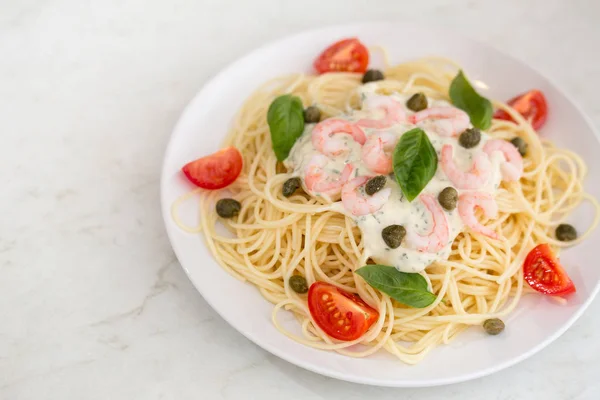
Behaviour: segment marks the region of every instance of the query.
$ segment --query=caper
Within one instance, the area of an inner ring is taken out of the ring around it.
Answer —
[[[321,117],[321,113],[319,109],[315,106],[308,106],[304,111],[304,121],[307,123],[317,123],[319,122]]]
[[[561,241],[571,241],[576,239],[577,238],[577,234],[576,230],[572,225],[568,224],[560,224],[556,229],[555,234],[557,239]]]
[[[459,144],[463,147],[469,149],[474,147],[479,144],[481,139],[481,135],[480,131],[476,128],[469,128],[462,133],[459,138]]]
[[[403,226],[399,225],[390,225],[382,230],[382,237],[387,246],[394,249],[400,246],[401,243],[406,234],[406,230]]]
[[[484,330],[490,335],[497,335],[502,332],[505,328],[505,324],[502,320],[497,318],[492,318],[494,319],[488,319],[484,321],[483,326]]]
[[[420,92],[419,92],[410,97],[406,103],[407,108],[411,110],[416,112],[419,111],[426,109],[428,106],[428,102],[426,97],[424,93]]]
[[[300,178],[296,177],[294,177],[289,179],[283,184],[282,193],[284,197],[289,197],[294,194],[295,191],[300,187],[301,187],[301,182]]]
[[[379,191],[385,186],[386,182],[386,177],[382,175],[380,175],[373,178],[372,178],[368,181],[367,182],[365,186],[365,191],[367,195],[372,195]]]
[[[440,204],[445,210],[450,211],[454,210],[456,207],[458,199],[458,194],[456,189],[452,187],[446,187],[440,192],[438,196],[438,200]]]
[[[518,150],[521,155],[521,156],[525,156],[527,152],[527,148],[528,146],[524,139],[523,139],[519,137],[515,137],[510,141]]]
[[[363,76],[362,81],[363,84],[370,82],[379,81],[385,79],[384,75],[380,70],[372,69],[368,69]]]
[[[229,198],[225,198],[219,200],[216,204],[216,211],[219,216],[223,218],[231,218],[239,214],[241,207],[240,203],[234,199]]]
[[[292,275],[289,279],[289,284],[293,291],[300,294],[303,294],[308,292],[308,287],[307,282],[305,278],[299,275]]]

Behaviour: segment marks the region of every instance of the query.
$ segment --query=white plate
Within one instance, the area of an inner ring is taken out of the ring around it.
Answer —
[[[237,330],[264,349],[292,363],[312,371],[335,378],[373,385],[405,387],[431,386],[464,381],[489,374],[512,365],[534,354],[562,334],[583,312],[599,289],[600,271],[594,249],[600,238],[600,229],[585,243],[563,253],[562,259],[578,290],[566,306],[561,306],[542,296],[528,295],[507,320],[507,331],[497,337],[488,337],[478,329],[471,329],[446,346],[442,346],[431,352],[424,361],[415,366],[407,366],[383,351],[364,359],[356,359],[329,352],[312,349],[296,343],[276,330],[270,321],[272,307],[251,284],[240,282],[229,275],[213,260],[201,237],[183,232],[170,219],[170,206],[175,199],[193,188],[180,173],[181,166],[191,160],[216,151],[229,128],[234,115],[251,92],[265,80],[290,72],[311,72],[311,62],[323,48],[340,38],[357,36],[367,45],[381,45],[388,48],[393,64],[422,56],[437,55],[450,57],[464,66],[470,78],[484,81],[490,87],[483,94],[489,97],[505,99],[531,88],[541,89],[548,97],[550,114],[542,135],[579,153],[587,162],[590,170],[585,186],[598,198],[600,194],[600,146],[590,123],[570,99],[548,80],[526,65],[485,45],[449,32],[403,24],[372,23],[333,27],[306,32],[282,39],[258,49],[230,65],[204,87],[187,107],[174,130],[164,160],[161,185],[162,207],[166,228],[176,254],[194,285],[214,309]],[[197,221],[197,209],[191,204],[182,209],[184,220]],[[592,208],[583,207],[571,220],[578,227],[586,226],[585,212]],[[371,66],[377,66],[377,57],[373,57]]]

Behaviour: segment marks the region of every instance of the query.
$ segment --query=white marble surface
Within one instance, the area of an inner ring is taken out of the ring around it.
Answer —
[[[34,399],[366,399],[600,399],[600,300],[596,300],[577,324],[551,346],[520,365],[476,381],[444,387],[413,390],[375,388],[340,382],[310,373],[271,356],[242,337],[214,313],[189,282],[170,249],[159,214],[159,173],[163,152],[171,130],[181,110],[199,88],[224,65],[266,41],[294,32],[324,24],[379,19],[436,23],[479,38],[524,60],[548,75],[579,100],[598,128],[600,124],[600,103],[596,98],[600,80],[600,3],[596,1],[538,0],[335,1],[131,0],[0,0],[0,179],[0,400]]]

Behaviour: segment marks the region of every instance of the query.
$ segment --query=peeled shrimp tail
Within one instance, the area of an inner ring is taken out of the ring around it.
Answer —
[[[499,237],[497,233],[490,228],[487,227],[480,224],[475,215],[476,206],[482,209],[484,214],[487,218],[496,218],[498,213],[498,207],[494,199],[490,194],[481,192],[472,192],[470,193],[464,193],[459,196],[458,207],[458,211],[463,223],[475,232],[479,233],[494,239],[498,239]]]
[[[320,152],[325,155],[332,156],[336,156],[348,151],[349,150],[342,140],[333,137],[333,135],[343,133],[351,135],[355,141],[362,145],[366,142],[366,136],[360,127],[345,120],[337,119],[328,119],[317,124],[313,129],[311,136],[313,146]]]
[[[476,155],[472,167],[467,171],[463,171],[458,168],[454,162],[453,157],[453,148],[451,144],[447,144],[442,147],[440,161],[442,169],[450,181],[459,189],[474,190],[482,188],[488,181],[492,172],[491,163],[487,155],[483,152]]]
[[[320,155],[315,155],[306,167],[305,178],[305,185],[309,192],[313,194],[320,194],[330,196],[336,196],[340,194],[342,187],[350,177],[354,167],[350,164],[346,164],[341,174],[334,174],[326,172],[325,168],[329,160],[326,156]]]
[[[371,196],[367,196],[358,192],[358,187],[365,185],[370,178],[365,176],[352,179],[343,186],[341,197],[344,208],[353,215],[358,216],[371,214],[379,210],[388,200],[391,194],[391,188],[385,188],[377,192]]]
[[[495,139],[488,141],[484,146],[482,150],[490,156],[495,152],[501,152],[506,160],[501,165],[502,178],[506,181],[518,181],[523,174],[524,167],[522,157],[516,147],[512,143],[502,140]]]
[[[429,234],[425,235],[420,235],[412,230],[407,233],[407,240],[409,245],[422,252],[429,252],[434,253],[439,251],[449,242],[449,227],[445,212],[444,212],[434,195],[429,194],[420,194],[419,199],[425,206],[430,213],[432,218],[432,228]]]
[[[468,114],[458,108],[452,107],[433,107],[418,112],[409,117],[409,122],[414,124],[427,123],[441,136],[456,136],[464,131],[469,127],[470,121]]]
[[[389,127],[395,124],[406,120],[406,115],[402,105],[394,99],[388,96],[378,96],[369,96],[363,104],[363,108],[367,110],[380,110],[384,112],[385,116],[381,119],[374,119],[364,118],[357,121],[357,125],[369,128],[384,129]]]
[[[391,133],[387,132],[372,134],[363,145],[361,157],[366,166],[375,173],[388,174],[392,171],[392,157],[391,152],[394,148],[398,138]]]

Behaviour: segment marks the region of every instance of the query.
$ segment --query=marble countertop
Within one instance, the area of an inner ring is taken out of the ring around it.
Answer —
[[[193,288],[173,254],[164,231],[159,206],[159,174],[163,153],[173,126],[184,106],[206,81],[229,62],[272,38],[325,24],[381,19],[438,24],[477,38],[510,53],[537,68],[579,100],[598,128],[600,124],[600,104],[596,97],[600,79],[600,2],[595,0],[415,1],[336,1],[134,0],[0,0],[0,177],[3,185],[0,206],[0,400],[42,399],[318,399],[596,399],[600,398],[600,300],[596,300],[582,317],[563,337],[531,359],[494,375],[470,382],[444,387],[408,390],[369,387],[336,381],[302,370],[263,351],[227,325]]]

